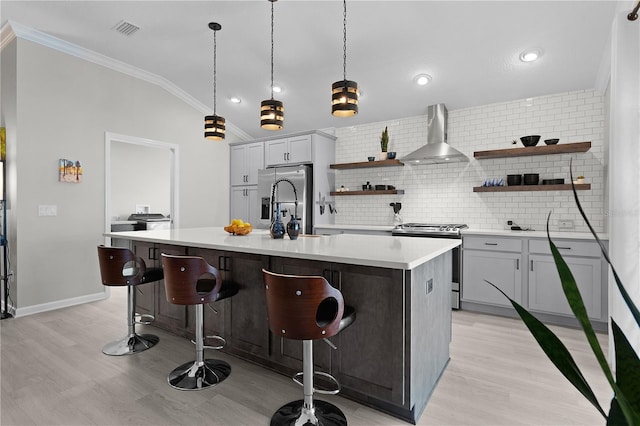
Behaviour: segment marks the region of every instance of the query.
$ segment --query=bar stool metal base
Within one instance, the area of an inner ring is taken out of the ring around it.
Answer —
[[[199,390],[214,386],[225,380],[230,374],[231,370],[231,366],[224,361],[215,359],[205,359],[203,362],[191,361],[181,365],[175,369],[169,374],[168,379],[169,385],[176,389],[183,390]]]
[[[133,333],[121,340],[110,342],[103,347],[102,352],[107,355],[115,356],[128,355],[144,351],[156,345],[159,341],[159,337],[151,334],[137,334]]]
[[[304,400],[298,400],[289,403],[281,407],[275,412],[271,419],[270,425],[273,426],[301,426],[306,425],[337,426],[347,426],[347,421],[345,415],[339,408],[332,404],[321,400],[313,400],[314,411],[303,410]]]

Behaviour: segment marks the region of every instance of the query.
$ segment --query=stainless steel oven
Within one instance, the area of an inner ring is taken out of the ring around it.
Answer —
[[[416,223],[408,223],[397,225],[392,231],[392,235],[399,236],[437,238],[450,238],[461,239],[461,230],[469,227],[465,224],[438,224]],[[458,246],[452,250],[452,309],[456,310],[460,308],[461,274],[460,247]]]

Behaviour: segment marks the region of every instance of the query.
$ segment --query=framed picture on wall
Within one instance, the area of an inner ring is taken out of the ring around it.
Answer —
[[[59,164],[58,168],[59,176],[59,181],[69,183],[80,183],[82,179],[82,174],[83,172],[81,162],[67,159],[59,159]]]

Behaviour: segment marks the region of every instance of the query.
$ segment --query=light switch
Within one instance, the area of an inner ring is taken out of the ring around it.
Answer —
[[[57,205],[39,205],[38,208],[38,215],[41,216],[57,216]]]

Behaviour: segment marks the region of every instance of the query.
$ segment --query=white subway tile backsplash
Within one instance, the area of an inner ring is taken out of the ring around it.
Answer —
[[[392,184],[406,192],[402,195],[338,196],[334,200],[339,212],[335,219],[338,224],[356,224],[365,221],[373,225],[391,224],[393,213],[389,202],[402,202],[401,214],[406,222],[463,222],[474,228],[490,228],[503,229],[507,220],[538,229],[544,229],[548,212],[553,211],[551,228],[556,229],[558,216],[574,220],[575,231],[586,232],[587,228],[576,209],[572,191],[488,193],[473,193],[473,186],[480,186],[486,178],[506,178],[506,174],[539,173],[540,179],[563,178],[569,183],[569,161],[573,160],[574,176],[583,175],[592,186],[591,191],[580,191],[579,196],[590,220],[597,231],[603,231],[604,222],[604,178],[605,174],[604,137],[605,131],[604,98],[591,89],[541,97],[449,111],[448,135],[450,143],[469,157],[471,162],[422,166],[407,165],[396,168],[373,168],[336,171],[336,183],[357,191],[368,181],[372,184]],[[390,134],[389,150],[396,151],[400,158],[426,143],[426,115],[336,129],[336,159],[338,163],[364,161],[368,155],[378,156],[380,132],[388,125]],[[521,147],[519,137],[530,134],[541,134],[541,140],[560,137],[560,143],[591,141],[593,147],[587,153],[494,159],[478,161],[473,158],[474,151]],[[368,212],[363,220],[363,211]]]

